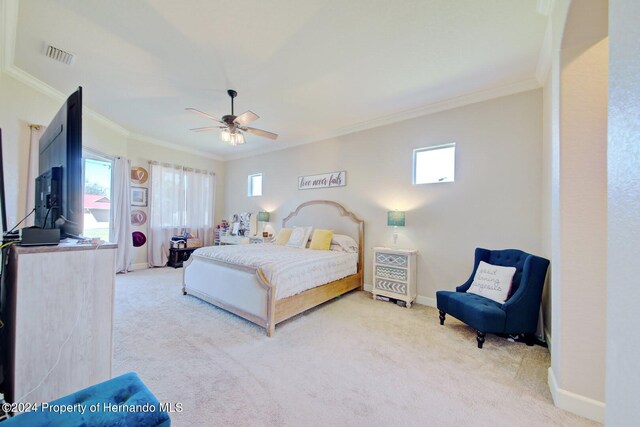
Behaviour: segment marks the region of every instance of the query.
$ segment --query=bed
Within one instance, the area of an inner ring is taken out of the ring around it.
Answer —
[[[203,248],[195,252],[184,265],[182,294],[194,296],[246,319],[266,329],[269,338],[274,334],[276,324],[352,290],[363,288],[364,222],[337,202],[320,200],[302,203],[282,221],[282,227],[307,226],[323,229],[332,229],[335,233],[350,236],[357,242],[357,253],[350,255],[355,265],[347,276],[333,281],[329,273],[321,284],[302,290],[298,288],[299,284],[295,276],[287,278],[287,266],[273,267],[269,257],[283,256],[292,260],[302,251],[329,252],[334,251],[314,251],[310,249],[296,249],[298,253],[291,252],[291,248],[276,247],[270,244],[244,245],[228,248]],[[346,258],[332,254],[324,254],[325,261],[337,265],[346,263]],[[291,273],[295,275],[300,266],[292,263]],[[345,274],[343,268],[343,273],[333,272],[338,277]],[[272,282],[284,285],[274,286]],[[309,267],[309,272],[316,267]]]

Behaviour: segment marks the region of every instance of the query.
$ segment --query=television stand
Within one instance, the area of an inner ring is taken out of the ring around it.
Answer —
[[[78,244],[74,242],[55,246],[12,246],[9,251],[2,305],[2,319],[5,325],[2,347],[5,354],[4,376],[5,380],[5,397],[10,404],[26,395],[24,402],[46,402],[111,378],[113,311],[115,272],[115,254],[117,245],[109,243],[100,245]]]

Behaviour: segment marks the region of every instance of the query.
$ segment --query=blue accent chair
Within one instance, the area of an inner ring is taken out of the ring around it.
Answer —
[[[440,324],[444,325],[445,315],[449,314],[477,330],[477,340],[478,348],[482,348],[486,333],[505,334],[525,334],[527,345],[533,345],[538,322],[539,311],[543,288],[549,264],[548,260],[516,249],[492,250],[477,248],[475,252],[475,259],[473,271],[465,283],[457,287],[455,292],[449,291],[440,291],[436,293]],[[472,283],[480,261],[499,266],[516,267],[516,272],[513,279],[510,294],[504,304],[499,303],[484,297],[466,292]]]
[[[41,407],[39,411],[25,412],[2,422],[2,427],[8,426],[87,427],[129,426],[144,427],[169,427],[171,423],[169,414],[160,408],[159,402],[134,371],[106,381],[89,387],[53,401]],[[124,407],[140,408],[140,410],[130,411]],[[67,408],[64,412],[59,408]]]

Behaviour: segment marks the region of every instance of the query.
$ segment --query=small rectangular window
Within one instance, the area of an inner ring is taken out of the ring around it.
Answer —
[[[253,174],[248,176],[248,197],[258,196],[262,196],[262,173],[258,174]]]
[[[432,183],[453,182],[455,178],[455,143],[436,146],[414,149],[413,154],[413,184],[425,184]]]

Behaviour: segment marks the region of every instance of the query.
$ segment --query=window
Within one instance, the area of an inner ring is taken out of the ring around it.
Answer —
[[[453,182],[455,175],[455,143],[436,146],[414,149],[413,156],[413,184],[422,184],[448,182]]]
[[[262,173],[258,174],[248,175],[248,197],[258,196],[262,196]]]
[[[109,237],[111,224],[111,184],[112,178],[113,160],[84,149],[83,154],[84,180],[84,193],[83,197],[84,213],[84,226],[83,235],[89,237],[99,237],[105,241],[109,241]]]

